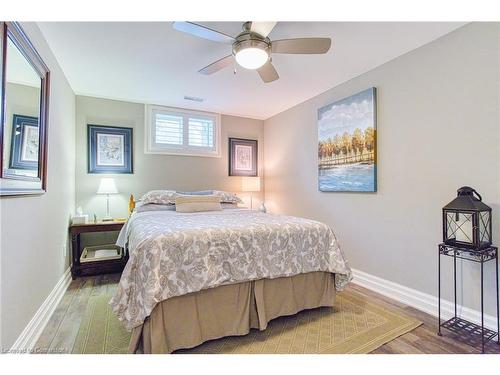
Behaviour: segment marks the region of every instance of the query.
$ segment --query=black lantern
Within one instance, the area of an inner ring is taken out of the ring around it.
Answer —
[[[492,242],[491,232],[492,234],[491,208],[482,202],[482,197],[473,188],[465,186],[457,190],[457,197],[443,208],[443,240],[445,244],[453,246],[471,248],[469,249],[480,250],[490,246]]]

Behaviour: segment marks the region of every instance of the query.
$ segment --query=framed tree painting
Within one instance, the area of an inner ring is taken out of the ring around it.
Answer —
[[[229,176],[257,176],[258,172],[258,141],[254,140],[235,138],[229,138]]]
[[[377,126],[376,105],[376,88],[371,88],[318,109],[318,182],[319,190],[323,192],[376,192],[377,187],[376,168],[376,130]]]
[[[133,173],[133,157],[132,140],[133,128],[103,126],[88,124],[88,173]]]

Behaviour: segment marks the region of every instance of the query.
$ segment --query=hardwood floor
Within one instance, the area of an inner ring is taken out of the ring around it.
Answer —
[[[72,281],[68,289],[36,344],[37,353],[71,353],[89,297],[108,293],[112,294],[117,285],[120,278],[120,274],[111,274],[105,275],[78,278]]]
[[[36,347],[39,353],[71,353],[78,331],[89,297],[106,293],[111,294],[115,290],[120,277],[119,273],[92,277],[84,277],[73,281],[64,296],[38,341]],[[456,336],[450,332],[444,331],[444,336],[440,337],[436,335],[437,318],[357,285],[351,283],[347,289],[354,290],[367,296],[374,302],[383,306],[412,316],[423,322],[421,326],[395,339],[375,350],[372,354],[448,354],[453,353],[474,354],[481,353],[478,349],[456,340]],[[486,352],[500,354],[500,347],[495,341],[486,344]]]
[[[443,336],[439,337],[437,334],[437,318],[421,311],[394,300],[352,283],[347,289],[352,289],[369,297],[373,302],[381,305],[387,308],[402,312],[423,322],[423,324],[415,329],[397,338],[375,350],[372,354],[480,354],[480,346],[474,347],[459,341],[456,335],[451,332],[443,331]],[[485,346],[485,352],[492,354],[500,354],[500,346],[496,342],[490,341]]]

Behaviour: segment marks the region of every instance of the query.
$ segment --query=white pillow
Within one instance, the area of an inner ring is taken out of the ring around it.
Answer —
[[[135,211],[138,213],[144,212],[155,211],[175,211],[175,205],[171,204],[166,204],[168,205],[162,204],[142,204],[138,206],[137,206]]]
[[[175,199],[175,206],[177,212],[188,213],[195,212],[214,211],[218,211],[222,210],[219,196],[213,195],[177,195]]]
[[[154,190],[146,193],[141,199],[142,204],[175,204],[175,198],[177,194],[175,191],[165,190]]]

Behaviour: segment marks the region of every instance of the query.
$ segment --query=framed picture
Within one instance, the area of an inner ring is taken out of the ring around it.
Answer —
[[[234,138],[229,138],[229,176],[257,176],[258,172],[258,141],[254,140]]]
[[[15,169],[32,170],[38,170],[39,148],[39,122],[37,117],[14,114],[13,119],[11,143],[9,168]]]
[[[88,124],[88,173],[133,173],[133,155],[132,142],[133,128],[103,126]]]
[[[321,192],[376,192],[377,187],[376,168],[376,130],[377,126],[376,105],[376,88],[371,88],[318,109],[318,186]]]

